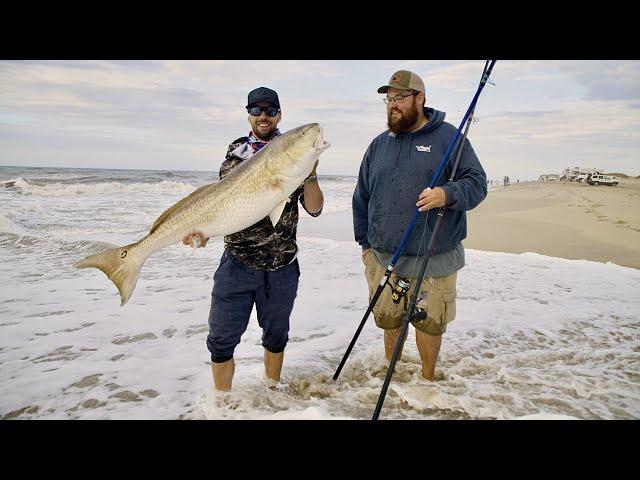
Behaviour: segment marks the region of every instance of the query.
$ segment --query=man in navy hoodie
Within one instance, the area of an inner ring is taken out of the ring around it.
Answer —
[[[371,142],[362,161],[352,203],[355,240],[362,246],[362,256],[371,299],[417,208],[422,212],[406,248],[397,263],[389,283],[395,286],[400,278],[411,284],[407,293],[394,304],[391,288],[386,287],[373,310],[376,325],[384,330],[385,357],[390,360],[399,335],[399,330],[408,307],[408,299],[416,287],[416,279],[437,219],[437,209],[446,205],[447,211],[434,244],[434,251],[429,261],[424,282],[420,287],[419,305],[427,308],[427,319],[411,321],[416,330],[416,342],[421,357],[423,378],[433,381],[443,333],[455,316],[456,281],[457,271],[465,265],[464,250],[461,242],[466,236],[466,211],[474,208],[487,196],[486,175],[469,141],[465,141],[454,181],[448,182],[453,165],[453,156],[433,189],[426,188],[456,132],[456,127],[444,121],[445,113],[425,106],[425,88],[422,79],[412,71],[400,70],[392,75],[388,83],[378,89],[378,93],[386,94],[388,129]]]

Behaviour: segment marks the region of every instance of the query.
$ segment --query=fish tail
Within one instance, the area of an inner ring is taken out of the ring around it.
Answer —
[[[128,301],[136,285],[139,273],[142,266],[146,260],[146,256],[142,255],[133,248],[141,242],[136,243],[112,249],[99,253],[91,255],[73,264],[77,268],[97,268],[104,272],[117,288],[120,294],[122,307]]]

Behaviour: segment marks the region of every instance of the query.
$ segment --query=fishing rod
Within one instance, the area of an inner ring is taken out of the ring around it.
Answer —
[[[405,248],[417,222],[418,218],[421,213],[417,207],[416,211],[395,253],[385,271],[362,319],[336,371],[333,376],[333,381],[337,379],[361,332],[369,316],[388,282],[398,260]],[[479,97],[484,87],[488,81],[496,61],[497,60],[486,60],[479,86],[443,158],[432,178],[427,188],[434,188],[446,166],[452,153],[458,146],[458,141],[460,138],[462,129],[474,110]]]
[[[440,227],[444,221],[446,206],[439,208],[435,225],[426,250],[428,253],[424,258],[415,284],[415,288],[410,298],[407,312],[404,317],[399,336],[395,346],[386,376],[377,403],[372,420],[377,420],[384,402],[389,385],[407,333],[408,327],[412,320],[419,322],[425,321],[427,317],[426,298],[429,292],[423,292],[423,298],[419,301],[425,308],[418,308],[416,313],[416,307],[418,303],[418,298],[426,272],[429,260],[433,254],[435,249],[435,241],[440,231]],[[458,146],[456,156],[451,173],[448,182],[453,182],[458,167],[461,155],[470,125],[473,119],[473,110],[470,117],[469,116],[464,133]],[[425,222],[425,230],[427,226]]]

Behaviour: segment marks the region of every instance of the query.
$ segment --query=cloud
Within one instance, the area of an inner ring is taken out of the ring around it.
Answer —
[[[4,153],[3,161],[30,163],[35,156],[46,160],[47,151],[64,152],[67,159],[90,158],[99,163],[113,152],[122,166],[136,168],[168,168],[209,169],[222,161],[228,142],[249,131],[244,108],[247,92],[260,84],[278,89],[283,106],[283,131],[309,121],[321,121],[332,146],[322,157],[324,172],[356,174],[364,151],[372,139],[386,128],[385,108],[376,89],[397,69],[406,68],[422,75],[428,88],[428,104],[447,112],[447,122],[459,122],[477,85],[485,61],[307,61],[221,60],[217,61],[0,61],[0,151]],[[476,115],[481,119],[470,132],[472,141],[489,172],[507,174],[515,165],[537,176],[540,166],[562,168],[571,155],[603,162],[626,162],[628,172],[637,162],[640,96],[639,62],[542,61],[498,61],[491,79],[497,86],[485,89]]]
[[[640,62],[634,61],[581,61],[579,62],[556,62],[555,64],[559,70],[572,76],[579,85],[586,89],[585,96],[592,99],[615,100],[640,100]]]
[[[563,113],[563,110],[555,109],[557,110],[549,110],[527,111],[508,111],[502,112],[498,114],[491,114],[483,116],[484,119],[497,118],[521,118],[533,120],[537,120],[542,119],[548,117],[552,115],[558,115]]]
[[[603,136],[629,134],[640,137],[640,117],[634,109],[630,109],[625,101],[615,101],[592,100],[586,101],[565,102],[562,109],[544,111],[522,112],[506,112],[486,117],[487,123],[492,123],[496,131],[503,131],[507,129],[508,134],[527,133],[531,140],[547,138],[565,139],[584,135],[593,137],[594,141],[600,143]]]

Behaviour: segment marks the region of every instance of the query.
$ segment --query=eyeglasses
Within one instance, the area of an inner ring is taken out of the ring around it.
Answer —
[[[417,95],[418,92],[414,92],[408,95],[392,97],[387,97],[383,98],[383,102],[386,104],[392,103],[393,104],[401,104],[403,103],[405,98],[412,96]]]
[[[255,117],[259,117],[263,111],[270,117],[275,117],[280,112],[279,108],[272,106],[264,107],[256,106],[251,107],[246,107],[249,114]]]

